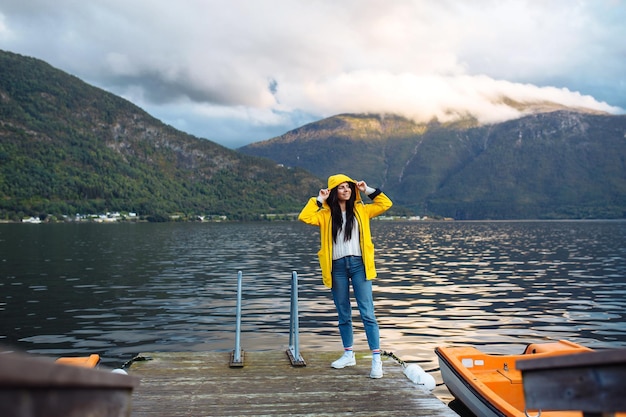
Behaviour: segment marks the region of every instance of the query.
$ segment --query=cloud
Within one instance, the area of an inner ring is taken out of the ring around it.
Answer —
[[[506,97],[528,104],[547,102],[552,102],[574,107],[581,107],[615,114],[621,109],[598,101],[591,97],[562,88],[544,87],[498,80],[485,76],[456,75],[452,76],[430,75],[421,76],[408,73],[396,74],[381,72],[360,71],[341,75],[304,86],[298,85],[287,86],[279,95],[281,102],[288,102],[289,107],[306,109],[314,113],[326,116],[347,112],[380,113],[397,113],[419,121],[428,121],[435,117],[444,122],[469,114],[476,116],[481,122],[488,123],[498,122],[522,116],[521,112],[503,102]]]
[[[626,6],[624,0],[500,0],[476,0],[468,3],[449,0],[320,0],[314,1],[272,0],[183,0],[175,2],[164,0],[58,0],[52,3],[44,0],[5,0],[0,6],[0,48],[40,58],[91,83],[127,98],[172,126],[232,147],[275,136],[308,122],[342,112],[397,112],[419,120],[437,117],[444,119],[470,111],[486,122],[520,116],[518,111],[501,103],[504,95],[521,102],[548,101],[617,113],[626,107],[626,25]]]

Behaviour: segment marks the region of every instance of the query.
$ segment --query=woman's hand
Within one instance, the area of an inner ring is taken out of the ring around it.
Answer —
[[[328,189],[320,189],[317,199],[321,202],[322,202],[326,201],[330,193],[330,190]]]
[[[356,183],[357,188],[361,191],[364,192],[366,192],[367,188],[367,185],[365,181],[361,180]]]

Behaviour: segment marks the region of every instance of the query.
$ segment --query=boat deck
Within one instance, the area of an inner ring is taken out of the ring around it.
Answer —
[[[148,361],[134,362],[128,372],[141,379],[140,386],[134,390],[132,399],[133,417],[224,416],[277,416],[281,415],[298,416],[406,416],[459,417],[456,413],[431,393],[420,389],[404,375],[402,366],[390,358],[383,357],[385,377],[377,380],[369,378],[371,359],[357,353],[357,365],[339,370],[330,368],[330,363],[337,357],[337,352],[300,352],[306,363],[305,367],[293,367],[286,353],[276,351],[244,352],[244,367],[234,368],[229,367],[230,352],[141,353],[141,356],[153,358]]]

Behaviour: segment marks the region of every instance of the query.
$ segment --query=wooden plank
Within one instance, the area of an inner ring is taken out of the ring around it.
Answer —
[[[39,387],[35,389],[19,388],[4,388],[0,390],[0,416],[9,417],[131,417],[131,395],[129,391],[108,389],[87,389],[73,388],[67,389],[56,387],[45,389]]]
[[[131,394],[133,389],[140,382],[137,378],[126,375],[115,374],[108,371],[56,363],[52,359],[16,354],[1,354],[0,359],[0,416],[23,417],[129,417],[131,413]]]
[[[458,415],[432,394],[416,387],[402,372],[402,367],[391,359],[384,359],[385,376],[381,379],[369,379],[372,358],[357,354],[357,365],[339,370],[330,368],[330,363],[336,359],[337,352],[306,352],[307,366],[292,367],[285,352],[270,351],[266,352],[246,352],[246,365],[241,368],[229,368],[229,354],[220,352],[192,353],[146,353],[141,355],[152,357],[151,361],[133,363],[129,372],[141,378],[141,384],[133,396],[133,417],[224,416],[275,416],[280,415],[303,416],[409,416],[454,417]]]
[[[139,381],[135,378],[101,370],[57,363],[51,358],[38,357],[22,354],[7,353],[0,355],[0,387],[24,387],[28,388],[37,387],[60,387],[64,388],[71,387],[76,387],[88,389],[95,388],[126,389],[131,390],[138,385]]]
[[[622,411],[626,411],[626,386],[623,382],[626,378],[626,350],[596,351],[572,355],[523,360],[517,361],[516,367],[522,371],[526,406],[532,409],[553,410],[582,410],[586,413],[606,413]]]
[[[591,351],[568,355],[558,355],[540,358],[533,358],[531,354],[528,359],[522,359],[517,361],[516,368],[519,370],[536,370],[547,369],[564,368],[585,367],[599,365],[617,365],[626,363],[626,349],[608,349],[610,350]]]

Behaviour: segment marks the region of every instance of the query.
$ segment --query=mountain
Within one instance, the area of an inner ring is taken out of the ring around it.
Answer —
[[[286,166],[305,168],[320,177],[342,172],[384,189],[396,203],[411,208],[418,214],[437,215],[462,219],[594,218],[626,218],[626,117],[592,113],[577,109],[556,108],[545,105],[542,111],[518,119],[491,125],[480,125],[472,118],[442,125],[436,121],[420,124],[398,116],[345,114],[336,116],[298,128],[279,137],[240,148],[239,152],[269,158]]]
[[[307,199],[319,186],[319,180],[301,169],[280,167],[268,160],[241,154],[209,141],[188,135],[162,123],[128,101],[90,85],[39,60],[0,50],[0,219],[17,219],[26,215],[97,213],[108,211],[127,211],[155,218],[165,218],[174,213],[209,215],[225,215],[238,219],[255,218],[264,213],[284,213],[298,211]]]
[[[297,212],[309,196],[314,195],[325,177],[340,171],[385,189],[395,203],[394,210],[465,219],[576,218],[626,218],[626,116],[612,116],[538,102],[530,105],[535,113],[519,119],[492,125],[480,125],[471,117],[454,123],[417,123],[399,116],[343,114],[306,125],[273,139],[249,145],[236,152],[208,140],[197,138],[169,127],[126,100],[92,86],[37,59],[0,51],[0,220],[16,220],[24,217],[128,210],[153,219],[167,219],[171,215],[224,215],[236,219],[254,219],[266,214]],[[529,105],[508,100],[507,104],[529,111]]]

